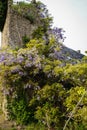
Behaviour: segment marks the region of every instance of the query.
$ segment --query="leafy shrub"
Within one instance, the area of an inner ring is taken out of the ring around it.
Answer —
[[[29,41],[25,48],[22,48],[18,50],[12,50],[8,49],[2,50],[0,52],[0,85],[2,88],[3,93],[6,97],[8,102],[8,109],[9,117],[11,120],[15,120],[18,124],[30,124],[39,122],[42,125],[47,128],[54,128],[55,130],[59,129],[61,130],[63,127],[69,115],[69,114],[74,108],[77,103],[80,99],[82,95],[86,88],[87,82],[86,83],[87,73],[87,63],[85,62],[79,63],[75,65],[71,65],[62,66],[62,62],[57,59],[54,57],[55,53],[55,48],[56,50],[59,46],[52,37],[48,45],[46,45],[44,40],[40,39],[33,39]],[[74,128],[73,124],[78,123],[76,124],[80,125],[86,128],[86,108],[87,110],[86,101],[87,99],[86,94],[82,102],[82,107],[78,105],[78,111],[76,111],[77,113],[73,115],[73,117],[74,121],[70,123]],[[81,119],[79,123],[77,122],[79,121],[78,117]],[[39,126],[36,127],[39,128]]]
[[[27,126],[26,130],[45,130],[46,128],[42,125],[38,123],[36,124],[33,123],[33,124]]]
[[[42,26],[40,26],[34,31],[32,35],[33,35],[34,39],[28,39],[26,35],[23,38],[24,43],[28,42],[25,47],[26,48],[21,48],[17,50],[13,50],[9,48],[5,49],[6,50],[1,49],[0,52],[0,87],[4,96],[6,97],[7,101],[7,108],[9,116],[9,119],[13,120],[17,122],[17,124],[28,125],[27,129],[42,129],[40,130],[47,129],[62,130],[71,113],[76,105],[77,108],[75,112],[72,116],[70,121],[65,128],[68,130],[68,128],[72,130],[75,129],[77,130],[82,129],[82,130],[87,128],[87,97],[86,93],[82,100],[81,104],[77,105],[78,103],[84,92],[86,92],[87,82],[87,62],[86,57],[82,62],[78,62],[78,64],[73,65],[70,62],[66,64],[66,61],[58,60],[59,54],[58,53],[62,46],[59,42],[62,40],[64,41],[63,30],[59,28],[55,28],[50,30],[50,27],[52,20],[49,16],[44,4],[37,2],[37,9],[40,8],[38,13],[42,22]],[[49,30],[50,34],[46,37],[50,40],[48,44],[46,44],[46,39],[44,40],[43,36],[45,36]],[[32,8],[33,13],[35,13],[36,7],[35,5],[29,4],[28,6]],[[21,14],[25,7],[24,3],[20,4],[20,8]],[[17,9],[19,9],[19,5],[16,5]],[[21,9],[22,6],[22,11]]]
[[[35,22],[35,16],[31,13],[27,14],[24,15],[26,16],[23,16],[29,20],[31,24],[34,24]]]
[[[30,40],[30,38],[25,35],[23,38],[22,37],[24,48],[26,45]]]

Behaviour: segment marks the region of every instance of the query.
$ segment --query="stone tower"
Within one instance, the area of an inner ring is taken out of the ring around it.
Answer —
[[[33,30],[37,28],[37,25],[35,24],[31,24],[29,20],[24,17],[16,12],[17,11],[14,11],[12,7],[13,5],[13,4],[12,0],[8,0],[8,5],[6,18],[2,33],[2,37],[1,40],[2,38],[1,42],[1,46],[2,48],[8,46],[13,47],[11,48],[22,47],[23,45],[23,37],[25,36],[30,37],[33,31]]]

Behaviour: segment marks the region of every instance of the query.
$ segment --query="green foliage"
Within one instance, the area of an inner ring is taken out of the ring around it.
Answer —
[[[43,26],[44,24],[44,29],[48,30],[47,29],[47,28],[52,21],[52,19],[46,10],[47,10],[44,4],[40,2],[33,3],[32,0],[30,3],[20,2],[17,3],[19,4],[12,5],[13,10],[14,10],[21,15],[29,20],[31,24],[35,24],[34,23],[38,25],[38,21],[40,24],[40,21]],[[42,19],[42,15],[44,12],[44,16]]]
[[[15,118],[17,123],[18,124],[25,124],[29,123],[28,120],[29,122],[29,118],[31,118],[31,116],[29,112],[29,109],[27,105],[26,100],[24,100],[25,98],[23,96],[23,94],[21,99],[14,99],[12,102],[12,104],[9,103],[8,106],[9,112],[10,112],[12,112],[8,114],[12,117],[10,119],[14,120]],[[11,110],[12,111],[10,111],[10,110]]]
[[[30,8],[32,15],[36,18],[36,14],[40,15],[44,12],[45,14],[43,18],[41,15],[40,19],[43,25],[37,27],[37,28],[32,34],[33,39],[30,39],[26,36],[23,37],[24,47],[17,50],[12,50],[8,48],[4,50],[0,49],[0,89],[2,92],[1,96],[6,97],[7,101],[7,108],[9,116],[9,120],[13,120],[17,122],[17,124],[28,125],[27,129],[31,130],[32,129],[36,129],[42,130],[46,129],[51,130],[51,129],[58,130],[62,130],[67,120],[70,116],[70,114],[76,106],[84,93],[86,92],[87,88],[87,56],[82,61],[77,63],[73,65],[68,63],[65,65],[66,61],[58,60],[58,52],[61,48],[60,49],[60,44],[57,43],[52,34],[48,37],[46,32],[49,30],[52,20],[48,13],[43,3],[37,2],[36,5],[33,3],[27,4],[23,3],[19,3],[19,5],[13,5],[13,8],[17,10],[21,14],[26,8],[26,10]],[[70,121],[66,127],[66,130],[82,130],[87,129],[87,124],[86,126],[87,118],[87,93],[84,97],[72,116]],[[49,44],[45,44],[47,39],[43,40],[45,35],[49,40]],[[36,9],[39,5],[39,11],[37,8],[38,13],[36,13]],[[27,12],[26,16],[28,16]],[[59,29],[56,30],[59,31]],[[59,37],[59,32],[58,35]]]
[[[34,24],[37,16],[37,12],[35,6],[31,3],[27,4],[29,3],[22,2],[17,3],[19,4],[12,5],[12,9],[16,11],[16,12],[24,17],[29,20],[31,24]]]
[[[27,130],[47,130],[45,129],[47,128],[42,125],[38,123],[34,124],[33,122],[32,124],[28,125],[26,129]]]
[[[6,97],[8,102],[8,107],[9,119],[14,120],[19,124],[33,124],[31,123],[37,124],[37,122],[48,129],[50,129],[54,128],[54,130],[60,129],[61,130],[69,116],[70,112],[74,109],[76,105],[79,101],[81,97],[86,90],[87,83],[86,78],[87,80],[87,65],[86,61],[82,61],[82,62],[75,65],[67,64],[66,66],[62,66],[63,63],[54,57],[55,54],[53,50],[54,50],[58,49],[58,45],[53,38],[50,38],[49,44],[47,45],[46,45],[44,40],[40,39],[33,39],[29,41],[25,48],[21,48],[18,50],[5,49],[0,51],[0,85],[3,91],[3,93]],[[74,129],[79,130],[79,125],[82,129],[86,128],[87,116],[87,96],[86,94],[81,103],[78,107],[70,121],[67,127],[71,128],[71,130],[74,128]],[[39,128],[39,126],[36,127]]]
[[[25,18],[26,18],[31,22],[29,23],[34,24],[35,20],[35,16],[31,13],[29,14],[25,14]]]
[[[68,97],[66,98],[65,105],[66,105],[68,114],[70,114],[71,111],[75,108],[77,104],[80,100],[83,94],[85,93],[85,95],[81,102],[77,107],[74,113],[72,119],[73,117],[73,121],[74,119],[76,124],[77,122],[78,127],[81,123],[81,125],[85,126],[85,128],[87,128],[86,124],[87,120],[87,113],[86,115],[87,111],[87,93],[84,87],[74,87],[76,88],[71,88],[68,92]]]
[[[64,99],[65,92],[61,85],[56,83],[51,86],[47,85],[42,88],[42,89],[38,91],[35,97],[35,98],[34,102],[32,102],[32,99],[31,102],[33,103],[34,103],[37,102],[41,105],[38,105],[37,110],[35,114],[35,118],[39,120],[39,122],[43,124],[47,127],[50,128],[55,128],[53,127],[60,128],[60,123],[61,125],[60,119],[61,121],[63,117],[62,112],[64,108],[63,104],[62,103],[62,102]]]
[[[44,31],[43,27],[41,26],[39,26],[33,33],[33,35],[32,33],[33,38],[42,38],[45,32]]]
[[[78,123],[71,121],[70,123],[69,121],[68,127],[67,125],[66,130],[86,130],[85,126],[83,125],[84,124]]]
[[[26,44],[30,41],[30,37],[29,39],[26,35],[22,38],[24,47],[26,46]]]

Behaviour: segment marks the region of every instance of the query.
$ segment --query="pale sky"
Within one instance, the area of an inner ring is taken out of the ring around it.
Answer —
[[[47,8],[48,8],[50,15],[51,13],[54,19],[54,26],[61,27],[66,31],[65,36],[67,37],[64,43],[67,46],[75,50],[81,50],[82,53],[87,50],[87,0],[41,0],[46,6],[47,4]]]

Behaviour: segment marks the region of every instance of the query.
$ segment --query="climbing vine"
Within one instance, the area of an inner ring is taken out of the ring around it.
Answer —
[[[9,48],[3,49],[0,50],[0,89],[2,93],[2,97],[6,97],[7,102],[7,106],[8,116],[9,120],[15,121],[17,124],[26,125],[38,124],[45,129],[52,130],[50,129],[59,130],[65,129],[68,130],[87,130],[87,57],[80,61],[77,61],[74,65],[70,59],[69,62],[64,60],[64,55],[61,54],[60,51],[63,46],[60,43],[61,40],[63,42],[65,38],[63,35],[64,31],[60,28],[51,28],[52,19],[49,15],[47,10],[44,4],[37,2],[36,5],[31,5],[35,3],[31,3],[30,5],[25,6],[29,6],[33,9],[37,8],[38,14],[43,25],[36,27],[38,28],[31,33],[33,38],[29,39],[26,35],[23,37],[24,47],[22,48],[13,50]],[[5,19],[4,13],[5,13],[7,9],[6,2],[0,1],[0,17],[2,21],[0,23],[0,28],[2,32],[3,26],[3,22]],[[24,3],[20,3],[20,4],[13,7],[15,9],[20,13],[22,12],[21,7],[22,7],[23,11],[25,7]],[[50,40],[47,45],[47,39]]]

